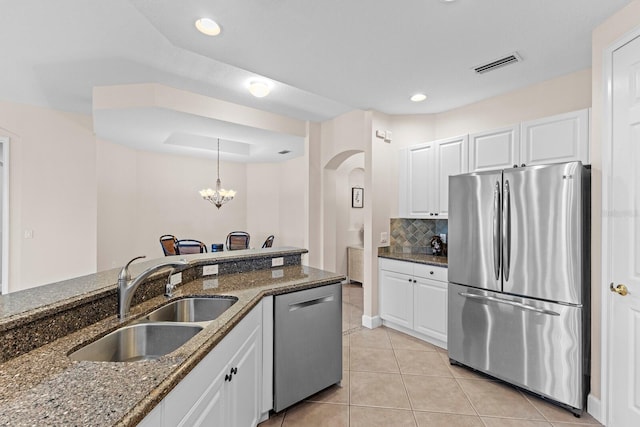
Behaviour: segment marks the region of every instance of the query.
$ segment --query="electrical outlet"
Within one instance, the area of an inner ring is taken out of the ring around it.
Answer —
[[[207,265],[203,266],[203,276],[213,275],[217,275],[219,270],[218,265],[216,264],[214,265]]]
[[[180,284],[182,281],[182,273],[180,272],[172,275],[171,275],[170,279],[170,283],[175,286],[176,285]]]
[[[388,241],[388,233],[386,232],[381,232],[380,235],[380,243],[387,243]]]
[[[24,230],[24,238],[27,239],[32,239],[34,234],[33,230],[31,229],[27,229],[29,230]]]
[[[284,262],[284,261],[283,257],[279,257],[275,258],[272,258],[272,267],[281,266],[283,266]]]

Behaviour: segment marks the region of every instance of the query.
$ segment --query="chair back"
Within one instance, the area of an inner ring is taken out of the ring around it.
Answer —
[[[178,241],[175,236],[171,235],[162,235],[159,240],[161,244],[163,252],[165,256],[177,255],[176,246]]]
[[[268,248],[272,247],[274,239],[274,235],[269,235],[271,236],[268,236],[264,243],[263,242],[262,248]]]
[[[176,246],[177,250],[177,254],[181,255],[183,254],[206,253],[207,251],[206,245],[202,242],[197,240],[191,239],[182,239],[177,242]]]
[[[249,248],[250,238],[249,233],[241,231],[235,231],[227,234],[226,244],[227,250],[238,250],[245,249]]]

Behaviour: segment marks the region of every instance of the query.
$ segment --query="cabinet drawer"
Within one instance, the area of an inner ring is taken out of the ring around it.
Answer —
[[[414,275],[420,277],[440,281],[447,282],[448,278],[448,269],[443,267],[421,264],[414,264]]]
[[[404,274],[413,275],[414,273],[413,269],[415,264],[410,262],[400,261],[384,258],[379,258],[379,268],[383,270],[391,271]]]

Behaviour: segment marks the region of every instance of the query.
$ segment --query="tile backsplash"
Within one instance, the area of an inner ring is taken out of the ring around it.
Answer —
[[[390,251],[396,253],[421,253],[432,254],[432,249],[429,242],[434,235],[448,234],[448,221],[444,219],[422,219],[390,218]]]

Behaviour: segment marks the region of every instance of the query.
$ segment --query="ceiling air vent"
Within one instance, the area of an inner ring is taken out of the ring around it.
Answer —
[[[499,59],[493,61],[489,63],[474,67],[474,71],[479,74],[482,74],[504,66],[514,63],[522,61],[522,59],[516,51],[512,53]]]

